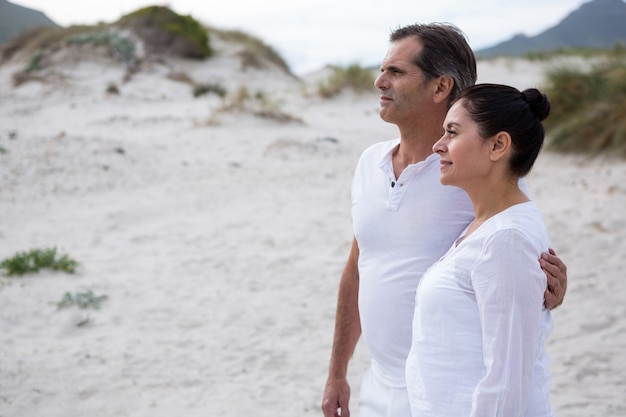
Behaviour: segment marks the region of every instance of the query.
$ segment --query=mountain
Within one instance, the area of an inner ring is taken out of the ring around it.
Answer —
[[[0,0],[0,43],[9,41],[11,38],[24,30],[39,26],[59,26],[45,15],[43,12],[13,4],[6,0]]]
[[[617,42],[626,45],[626,3],[621,0],[594,0],[584,4],[579,8],[571,13],[557,25],[533,37],[528,37],[522,34],[517,35],[509,40],[488,48],[476,51],[477,57],[487,58],[499,55],[518,56],[531,52],[544,52],[562,48],[580,47],[597,48],[612,48]]]

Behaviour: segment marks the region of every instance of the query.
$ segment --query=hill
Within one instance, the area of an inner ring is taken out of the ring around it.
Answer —
[[[532,52],[545,52],[568,48],[612,48],[617,42],[626,45],[626,3],[621,0],[595,0],[586,3],[563,19],[559,24],[533,37],[528,37],[522,34],[517,35],[509,40],[488,48],[476,51],[476,55],[481,58],[488,58],[500,55],[519,56]]]
[[[40,26],[59,26],[45,15],[43,12],[13,4],[6,0],[0,0],[0,43],[9,41],[14,36],[23,31],[32,28]]]

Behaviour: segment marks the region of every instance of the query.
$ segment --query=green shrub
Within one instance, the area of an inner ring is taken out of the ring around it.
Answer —
[[[118,22],[121,26],[129,27],[143,39],[147,47],[156,51],[169,51],[185,57],[204,59],[211,56],[213,52],[210,47],[208,32],[200,23],[190,16],[177,14],[169,8],[164,6],[149,6],[137,10],[122,17]]]
[[[3,270],[3,274],[7,276],[17,275],[21,276],[26,274],[39,272],[43,268],[70,273],[74,273],[78,265],[78,263],[67,255],[57,256],[57,252],[56,248],[45,248],[43,249],[32,249],[26,252],[19,252],[12,257],[4,260],[0,263],[0,270]]]
[[[58,309],[66,308],[72,306],[76,306],[83,309],[91,308],[98,309],[100,308],[102,302],[106,300],[109,297],[107,295],[103,295],[97,296],[91,291],[93,290],[89,290],[85,292],[77,292],[73,294],[67,291],[62,298],[57,304]]]
[[[333,67],[330,75],[324,82],[320,83],[318,90],[320,95],[325,98],[329,98],[335,96],[345,89],[350,89],[358,93],[368,91],[372,91],[375,77],[373,73],[370,69],[364,68],[357,64],[353,64],[347,67]]]
[[[607,152],[626,157],[626,59],[613,58],[606,59],[588,71],[572,68],[555,68],[547,73],[548,86],[545,91],[551,103],[551,114],[545,123],[549,136],[548,146],[552,149],[573,152],[587,152],[594,153]]]

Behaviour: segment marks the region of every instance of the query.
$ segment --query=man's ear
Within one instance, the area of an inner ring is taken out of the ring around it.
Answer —
[[[440,76],[434,80],[436,83],[434,87],[434,101],[438,104],[444,102],[448,102],[451,93],[454,86],[454,80],[449,76]]]
[[[504,157],[509,151],[511,147],[511,138],[508,132],[502,131],[493,136],[491,140],[491,144],[490,159],[493,161],[497,161]]]

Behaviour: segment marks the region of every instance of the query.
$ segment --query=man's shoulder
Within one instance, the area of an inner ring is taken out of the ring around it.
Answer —
[[[376,157],[380,159],[389,152],[396,146],[400,143],[400,139],[393,139],[385,141],[379,142],[371,145],[362,152],[361,156],[362,160],[365,157]]]

